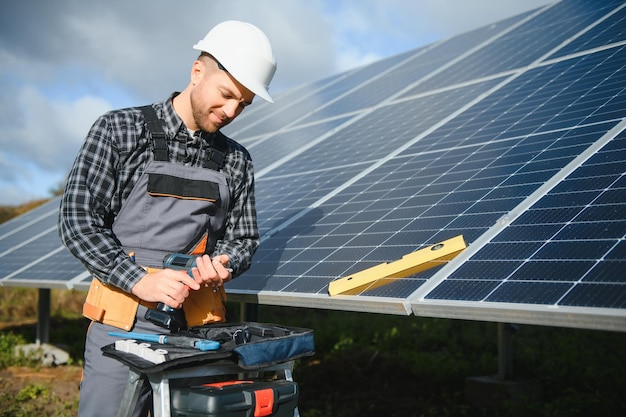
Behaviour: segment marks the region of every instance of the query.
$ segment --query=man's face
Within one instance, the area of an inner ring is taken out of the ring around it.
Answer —
[[[198,70],[194,75],[194,86],[190,94],[192,114],[196,127],[187,126],[193,130],[200,130],[212,133],[227,125],[239,115],[247,105],[251,104],[254,94],[244,87],[225,71],[218,69],[216,63],[209,59],[204,59],[193,65],[198,65]]]

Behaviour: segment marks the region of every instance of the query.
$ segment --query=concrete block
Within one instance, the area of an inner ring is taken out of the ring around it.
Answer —
[[[540,381],[536,380],[502,380],[495,376],[466,377],[465,386],[465,392],[467,400],[474,405],[479,407],[496,409],[507,403],[513,405],[524,401],[533,400],[540,400],[542,395],[542,390]]]

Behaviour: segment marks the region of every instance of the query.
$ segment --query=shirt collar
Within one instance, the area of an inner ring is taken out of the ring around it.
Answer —
[[[188,131],[183,121],[173,108],[173,99],[181,93],[177,92],[173,92],[167,99],[161,102],[161,106],[162,112],[161,116],[165,123],[165,130],[168,137],[185,142],[194,141],[194,139]],[[209,143],[213,140],[214,134],[203,132],[201,132],[198,139],[198,132],[196,132],[196,141],[200,139]]]
[[[174,92],[166,99],[160,103],[161,110],[161,114],[159,116],[164,123],[165,132],[168,138],[176,138],[180,130],[184,128],[184,124],[182,120],[175,111],[173,107],[173,98],[179,94],[178,92]]]

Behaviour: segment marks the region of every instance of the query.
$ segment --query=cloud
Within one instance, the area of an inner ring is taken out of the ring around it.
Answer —
[[[29,190],[41,196],[49,189],[37,184],[46,176],[46,184],[64,177],[90,125],[98,115],[111,108],[145,104],[162,99],[172,91],[183,89],[188,82],[190,67],[198,52],[191,48],[215,24],[228,19],[248,20],[263,29],[271,40],[279,65],[271,89],[274,94],[307,83],[485,25],[547,3],[549,0],[421,0],[417,1],[395,0],[326,0],[313,2],[286,0],[261,1],[253,0],[187,0],[180,2],[161,0],[59,0],[53,1],[24,0],[6,3],[0,16],[0,173],[0,191],[7,203],[20,203],[31,197],[31,192],[9,194],[9,190],[28,184]]]
[[[99,97],[83,96],[71,101],[49,99],[30,85],[13,91],[11,103],[4,101],[0,104],[0,112],[13,115],[12,119],[2,118],[3,131],[0,135],[0,145],[2,149],[0,156],[0,194],[3,200],[2,205],[14,201],[23,202],[33,198],[41,198],[46,196],[50,189],[57,187],[63,180],[91,123],[99,115],[112,108],[112,105]]]
[[[55,101],[51,100],[32,87],[27,87],[20,91],[15,101],[15,105],[22,110],[22,120],[7,132],[15,139],[4,148],[18,157],[25,157],[47,170],[54,171],[60,165],[66,165],[73,161],[73,157],[78,149],[76,145],[81,141],[95,118],[113,106],[97,97],[84,96],[72,101]]]

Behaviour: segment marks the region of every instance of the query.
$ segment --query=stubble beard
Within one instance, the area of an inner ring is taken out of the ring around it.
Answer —
[[[210,122],[209,117],[210,113],[207,111],[203,111],[203,107],[199,104],[195,97],[194,91],[190,95],[190,100],[192,115],[194,122],[199,130],[208,133],[215,133],[218,129],[214,124]]]

